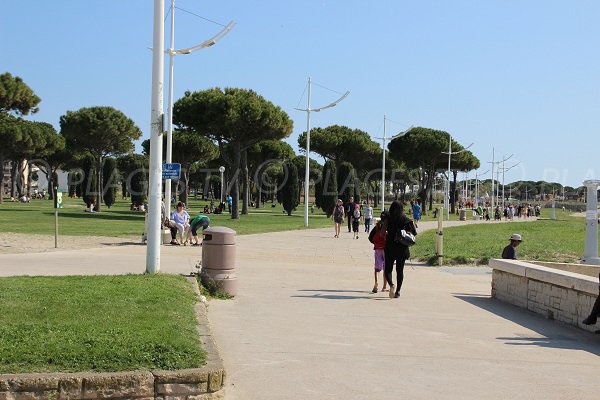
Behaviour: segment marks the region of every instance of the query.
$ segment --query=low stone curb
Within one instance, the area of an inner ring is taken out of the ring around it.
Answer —
[[[222,389],[225,377],[225,371],[209,326],[206,314],[206,306],[199,302],[195,306],[198,323],[198,332],[203,347],[207,354],[207,362],[203,368],[172,371],[143,371],[104,373],[44,373],[22,374],[0,374],[0,400],[77,399],[108,399],[119,400],[123,399],[150,400],[218,400],[224,397]],[[195,277],[187,277],[199,297],[200,293]]]

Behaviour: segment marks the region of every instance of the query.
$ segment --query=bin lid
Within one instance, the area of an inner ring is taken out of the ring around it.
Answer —
[[[211,245],[226,244],[235,244],[235,239],[236,231],[226,227],[220,227],[209,227],[203,231],[203,244]]]

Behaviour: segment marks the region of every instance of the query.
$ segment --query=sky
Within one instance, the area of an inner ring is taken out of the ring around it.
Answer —
[[[600,179],[599,143],[600,107],[600,2],[592,0],[436,0],[322,1],[240,0],[209,2],[197,0],[176,0],[175,48],[189,47],[210,38],[231,20],[237,24],[230,34],[210,48],[175,57],[174,90],[175,101],[186,92],[224,86],[251,89],[286,111],[295,124],[292,135],[286,139],[299,153],[297,138],[306,128],[306,113],[294,109],[307,107],[306,85],[309,75],[314,82],[311,99],[313,109],[330,103],[349,89],[350,95],[334,108],[311,114],[311,128],[337,124],[367,131],[373,138],[382,137],[385,114],[387,136],[405,130],[411,125],[443,130],[472,151],[481,162],[479,177],[491,178],[491,162],[512,156],[505,164],[505,183],[521,180],[544,180],[577,187],[586,179]],[[153,9],[153,0],[0,0],[0,70],[21,77],[42,100],[39,112],[27,119],[50,122],[58,129],[60,116],[83,107],[112,105],[132,119],[148,139],[150,127]],[[169,45],[169,17],[165,25],[165,45]],[[165,60],[165,89],[168,81],[168,56]],[[171,4],[166,0],[165,16]]]

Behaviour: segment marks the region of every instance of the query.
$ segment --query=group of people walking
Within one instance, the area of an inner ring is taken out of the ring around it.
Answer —
[[[403,230],[412,234],[417,235],[415,223],[405,215],[403,204],[398,200],[392,202],[388,211],[383,211],[377,224],[370,230],[371,223],[373,219],[373,209],[367,201],[362,210],[360,204],[355,204],[351,196],[345,208],[341,199],[337,200],[332,216],[335,223],[335,238],[339,238],[341,227],[347,215],[348,219],[348,232],[353,231],[353,238],[358,238],[361,219],[364,218],[365,232],[369,232],[369,240],[374,246],[374,285],[372,293],[377,293],[379,288],[378,275],[382,270],[384,274],[382,292],[389,291],[389,298],[398,298],[403,282],[405,261],[410,258],[409,247],[398,240],[398,233]],[[411,202],[411,211],[414,215],[416,211],[420,220],[420,204]],[[394,284],[393,276],[394,264],[396,268],[396,283]]]

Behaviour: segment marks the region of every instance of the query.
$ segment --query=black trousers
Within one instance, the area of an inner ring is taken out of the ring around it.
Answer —
[[[385,277],[387,282],[390,287],[394,285],[392,275],[395,262],[396,264],[396,269],[397,283],[395,289],[396,293],[399,293],[403,282],[403,274],[406,258],[406,249],[402,248],[386,248],[384,251],[385,258],[384,271]]]

